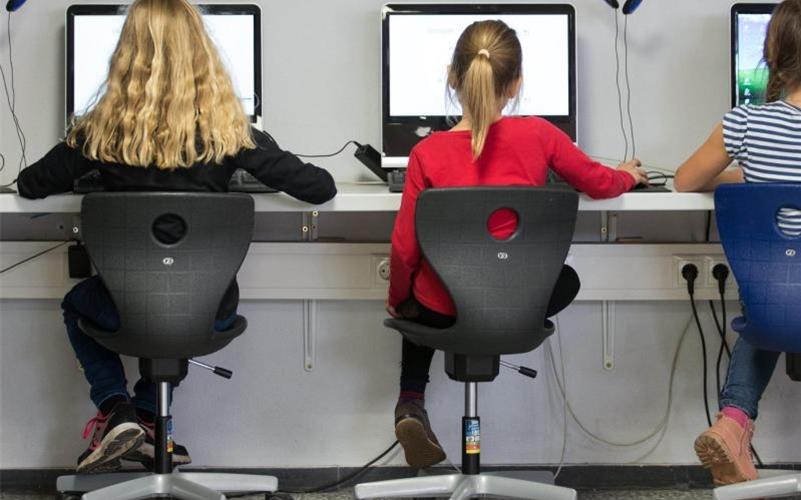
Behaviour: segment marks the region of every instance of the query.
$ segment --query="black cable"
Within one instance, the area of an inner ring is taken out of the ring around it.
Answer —
[[[9,55],[11,88],[10,92],[5,73],[0,63],[0,76],[2,79],[4,90],[6,94],[7,101],[15,127],[15,131],[21,148],[21,156],[18,171],[21,171],[23,165],[27,165],[26,151],[27,143],[26,137],[19,123],[18,117],[16,113],[16,97],[14,71],[12,47],[11,28],[11,14],[9,13],[7,21],[7,28]],[[5,161],[3,158],[3,168],[5,165]]]
[[[48,253],[61,247],[71,242],[73,240],[69,240],[59,243],[59,244],[42,251],[10,266],[0,270],[0,275],[7,272],[28,262]]]
[[[731,359],[731,350],[727,342],[725,328],[726,322],[725,299],[723,295],[721,296],[722,312],[722,323],[719,321],[713,300],[709,300],[709,304],[716,328],[721,338],[721,341],[717,357],[716,366],[716,385],[718,397],[720,397],[722,386],[720,373],[721,371],[722,361],[724,352],[727,354],[729,359]]]
[[[614,43],[615,47],[616,75],[616,85],[618,98],[619,116],[621,131],[623,135],[625,146],[625,151],[623,157],[623,162],[627,161],[629,148],[628,137],[624,122],[623,111],[623,100],[622,91],[620,83],[620,64],[619,41],[619,15],[617,10],[615,10],[615,39]]]
[[[711,414],[709,408],[709,403],[707,381],[708,376],[707,353],[705,337],[695,302],[695,283],[699,274],[698,267],[693,264],[686,264],[681,270],[681,274],[687,283],[687,290],[689,297],[694,319],[696,323],[701,341],[703,368],[703,377],[702,381],[703,391],[703,400],[707,421],[710,427],[712,426]]]
[[[333,489],[349,482],[365,472],[374,464],[390,453],[399,443],[396,440],[393,444],[378,456],[356,471],[335,482],[309,489],[297,490],[280,490],[280,492],[296,494],[304,494],[317,493]]]
[[[708,376],[707,351],[705,338],[698,313],[695,302],[694,293],[690,293],[690,301],[694,317],[699,333],[701,344],[703,363],[703,393],[704,405],[706,417],[709,427],[712,427],[712,422],[708,399],[707,376]]]
[[[712,211],[708,211],[706,216],[705,235],[705,240],[706,242],[710,242],[711,237],[712,215]]]
[[[361,147],[361,144],[356,141],[352,140],[345,143],[337,152],[329,154],[319,154],[315,155],[301,154],[296,154],[294,155],[300,158],[327,158],[336,156],[342,153],[348,146],[352,144],[358,146],[356,147]]]
[[[629,122],[629,129],[631,135],[632,153],[632,157],[636,159],[636,146],[635,131],[631,107],[632,98],[631,95],[631,86],[629,73],[628,56],[629,52],[627,32],[628,32],[628,22],[629,16],[624,16],[624,70],[627,92],[627,111]]]

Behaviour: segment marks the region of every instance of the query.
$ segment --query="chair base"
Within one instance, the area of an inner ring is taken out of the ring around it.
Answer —
[[[493,474],[466,475],[460,474],[420,477],[360,484],[355,487],[355,498],[360,499],[372,499],[390,497],[441,497],[450,496],[450,500],[463,500],[483,495],[530,500],[574,500],[578,498],[576,490],[539,482],[498,476]]]
[[[272,493],[278,490],[278,481],[276,477],[255,475],[208,473],[184,473],[176,471],[170,474],[132,473],[123,473],[88,475],[62,476],[57,479],[57,491],[64,493],[77,493],[88,492],[81,496],[82,500],[136,500],[150,498],[157,495],[164,495],[183,500],[226,500],[226,496],[220,492],[253,493],[267,492]]]
[[[714,493],[714,500],[750,500],[766,498],[780,498],[787,497],[798,498],[801,494],[801,473],[790,474],[786,471],[773,471],[759,470],[761,479],[715,488]]]

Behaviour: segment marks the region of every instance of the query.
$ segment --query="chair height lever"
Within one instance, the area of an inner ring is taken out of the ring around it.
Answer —
[[[233,371],[220,367],[213,366],[191,359],[187,360],[191,364],[210,371],[219,376],[228,379],[232,379]]]
[[[531,368],[526,367],[517,365],[507,362],[501,360],[500,365],[504,367],[515,371],[524,376],[534,379],[537,377],[538,373],[537,371]]]

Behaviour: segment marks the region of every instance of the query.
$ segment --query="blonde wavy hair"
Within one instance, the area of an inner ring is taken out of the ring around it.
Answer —
[[[249,121],[214,45],[206,32],[200,12],[186,0],[136,0],[130,7],[116,48],[111,59],[105,92],[91,111],[76,120],[67,137],[67,143],[72,147],[81,146],[85,157],[103,162],[164,169],[190,166],[196,163],[222,163],[225,157],[255,147]]]

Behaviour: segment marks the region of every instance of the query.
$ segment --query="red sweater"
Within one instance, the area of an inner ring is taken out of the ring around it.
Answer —
[[[415,231],[415,211],[417,198],[421,191],[430,188],[477,186],[541,186],[546,184],[548,169],[552,169],[571,185],[593,198],[609,198],[621,195],[634,187],[635,181],[631,175],[611,169],[592,160],[576,148],[569,137],[550,123],[540,118],[502,118],[491,126],[484,151],[476,162],[472,158],[470,131],[441,132],[433,134],[418,144],[411,152],[401,207],[396,219],[392,237],[391,274],[389,293],[389,305],[396,306],[413,295],[425,307],[445,315],[456,315],[455,307],[446,289],[427,262],[422,258]],[[509,235],[509,226],[515,224],[512,215],[492,219],[490,231],[495,236]]]

